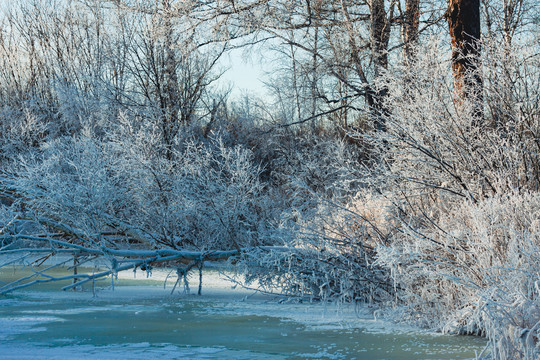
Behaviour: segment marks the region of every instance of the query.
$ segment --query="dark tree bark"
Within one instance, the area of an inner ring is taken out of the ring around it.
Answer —
[[[482,116],[482,80],[479,69],[480,63],[480,48],[479,41],[481,36],[480,25],[480,0],[449,0],[449,4],[447,16],[450,32],[452,48],[452,66],[454,77],[454,86],[457,96],[461,101],[468,100],[472,101],[475,105],[474,113],[476,120]]]
[[[410,64],[414,56],[415,47],[417,43],[418,37],[419,24],[420,10],[420,0],[406,0],[405,19],[402,28],[402,36],[404,44],[404,53],[407,64]]]

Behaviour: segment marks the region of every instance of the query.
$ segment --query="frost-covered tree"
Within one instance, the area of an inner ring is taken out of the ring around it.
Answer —
[[[178,11],[176,1],[162,1],[155,3],[139,2],[75,1],[48,0],[9,4],[3,7],[1,15],[0,58],[2,62],[0,98],[1,109],[11,121],[2,124],[7,128],[2,133],[13,133],[29,119],[35,119],[42,131],[37,133],[28,146],[35,147],[44,139],[81,133],[85,127],[102,133],[109,122],[115,122],[120,112],[128,113],[132,116],[159,124],[162,140],[171,149],[183,127],[192,126],[208,112],[203,102],[210,96],[209,87],[221,74],[217,69],[217,62],[227,45],[226,38],[216,43],[209,32],[210,24],[193,25],[189,20],[190,10]]]
[[[274,244],[271,227],[276,218],[271,194],[265,190],[259,179],[260,170],[251,160],[251,152],[241,147],[227,147],[218,139],[206,144],[188,141],[174,152],[174,161],[162,156],[162,144],[157,127],[138,127],[124,120],[106,141],[90,137],[60,138],[46,144],[39,153],[28,157],[20,156],[18,163],[2,174],[2,197],[8,201],[2,207],[8,213],[13,213],[13,221],[3,224],[3,244],[0,248],[1,255],[13,254],[23,264],[33,265],[35,260],[58,253],[77,258],[79,263],[97,258],[108,260],[110,270],[86,277],[80,274],[71,277],[85,282],[125,269],[146,268],[166,261],[169,266],[175,266],[184,274],[187,270],[182,261],[189,261],[198,266],[208,259],[225,259],[247,248]],[[11,291],[23,284],[17,282],[1,287],[1,292]],[[24,224],[30,224],[34,229],[30,234],[20,230]],[[66,258],[61,258],[49,270],[65,263]],[[37,272],[35,277],[46,276],[46,272]]]

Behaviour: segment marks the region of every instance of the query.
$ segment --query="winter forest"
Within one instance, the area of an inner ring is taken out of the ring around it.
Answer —
[[[484,356],[493,359],[536,359],[540,358],[540,8],[538,0],[92,0],[29,0],[0,2],[0,268],[17,264],[33,270],[28,276],[0,282],[0,298],[41,283],[70,280],[57,289],[70,290],[125,270],[175,269],[178,286],[187,285],[190,275],[203,278],[207,261],[230,266],[241,285],[259,284],[268,292],[299,299],[337,303],[365,303],[396,319],[441,332],[484,336],[489,342]],[[264,70],[264,96],[244,92],[235,96],[221,77],[228,71],[222,60],[235,51]],[[107,266],[88,275],[76,269],[99,259]],[[71,274],[56,275],[59,267],[69,267]]]

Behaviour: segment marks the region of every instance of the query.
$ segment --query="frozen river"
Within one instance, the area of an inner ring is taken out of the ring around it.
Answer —
[[[92,292],[63,292],[49,288],[30,289],[7,296],[0,296],[0,359],[261,359],[470,359],[485,346],[485,340],[472,337],[438,335],[373,319],[369,311],[350,307],[336,308],[319,304],[279,304],[276,298],[260,295],[241,289],[234,290],[214,272],[205,278],[207,285],[202,296],[179,294],[170,295],[170,286],[164,290],[162,282],[121,279],[114,291],[106,288],[99,290],[95,297]]]

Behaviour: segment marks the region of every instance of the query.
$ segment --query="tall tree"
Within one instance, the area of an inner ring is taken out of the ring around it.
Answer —
[[[469,100],[474,103],[474,113],[476,121],[481,117],[482,111],[482,79],[480,73],[480,46],[479,41],[481,36],[480,21],[480,0],[449,0],[447,16],[450,32],[452,48],[452,66],[454,77],[454,86],[456,93],[460,101]]]
[[[388,11],[385,10],[385,0],[371,0],[370,6],[371,24],[371,48],[373,56],[375,78],[378,78],[383,70],[387,68],[388,64],[388,46],[390,38],[391,22],[396,2],[392,2]],[[386,87],[375,87],[373,98],[374,102],[372,115],[374,119],[374,126],[377,131],[386,131],[386,127],[384,118],[388,111],[384,103],[388,90]]]
[[[414,56],[414,50],[417,43],[418,37],[419,24],[420,12],[420,0],[406,0],[405,5],[405,10],[404,19],[402,27],[402,38],[404,45],[404,53],[405,61],[410,64]]]

